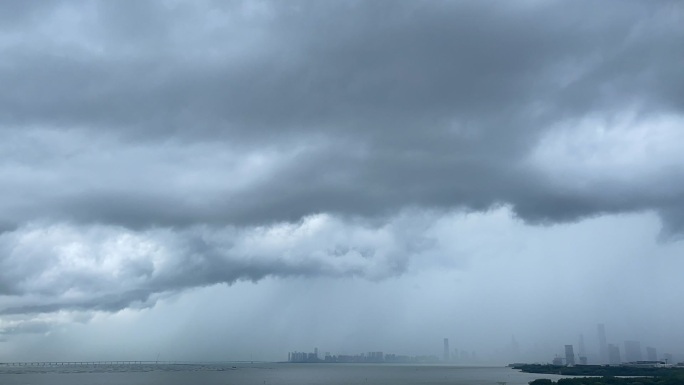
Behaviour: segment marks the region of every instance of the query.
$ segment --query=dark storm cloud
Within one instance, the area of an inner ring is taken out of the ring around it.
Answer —
[[[29,333],[45,333],[51,330],[52,326],[49,322],[31,322],[29,323],[25,323],[16,326],[3,329],[0,329],[0,335],[20,334]],[[4,341],[1,338],[0,341]]]
[[[130,225],[264,222],[296,219],[315,212],[335,212],[374,216],[408,206],[486,208],[494,204],[512,204],[523,218],[563,220],[617,210],[592,196],[575,196],[556,191],[518,164],[553,123],[593,113],[610,114],[629,108],[646,113],[681,112],[681,29],[669,12],[678,12],[677,4],[631,2],[615,8],[586,2],[533,4],[368,2],[316,3],[265,4],[265,9],[245,16],[247,4],[181,6],[110,4],[102,3],[85,13],[81,28],[95,28],[91,36],[80,36],[84,43],[62,43],[38,33],[39,20],[22,27],[23,41],[5,49],[6,60],[0,72],[3,82],[1,119],[5,130],[24,130],[34,126],[114,132],[124,146],[133,141],[220,141],[248,148],[305,143],[315,137],[337,145],[303,154],[289,169],[241,194],[229,196],[212,207],[189,206],[177,192],[140,191],[135,185],[121,186],[117,193],[81,189],[49,204],[67,209],[42,207],[40,212],[58,212],[55,216]],[[636,197],[619,210],[642,209]],[[70,4],[55,8],[52,17],[59,20],[59,9],[69,9]],[[215,13],[219,19],[212,28],[207,26]],[[241,40],[255,41],[254,46],[240,46]],[[365,151],[354,155],[355,146]]]
[[[145,236],[161,228],[174,234],[155,239],[161,245],[177,236],[184,252],[167,256],[184,274],[123,262],[123,282],[100,272],[71,271],[67,262],[55,266],[71,280],[56,281],[49,273],[54,245],[38,251],[34,266],[10,270],[19,257],[1,256],[0,292],[11,296],[42,292],[45,297],[5,306],[5,313],[46,312],[61,309],[119,309],[149,300],[155,294],[189,287],[276,275],[354,275],[378,277],[401,273],[406,266],[407,243],[387,257],[375,251],[384,246],[355,240],[345,253],[305,244],[289,259],[272,250],[250,253],[230,248],[245,235],[241,233],[203,249],[193,242],[195,229],[260,231],[261,226],[283,226],[322,212],[348,220],[383,220],[406,210],[485,210],[503,204],[531,223],[556,223],[609,213],[653,210],[661,214],[667,233],[677,235],[684,227],[682,169],[670,168],[654,181],[637,172],[619,180],[579,168],[579,177],[543,168],[545,159],[531,161],[532,154],[560,125],[571,126],[589,117],[606,120],[627,112],[647,123],[652,116],[682,117],[684,78],[680,70],[684,57],[681,4],[673,2],[394,2],[310,2],[192,2],[175,4],[158,2],[3,3],[13,21],[2,25],[0,77],[1,186],[0,230],[9,235],[4,247],[13,251],[36,223],[77,228],[90,225]],[[88,295],[60,298],[72,289],[95,289]],[[350,254],[359,256],[361,263],[338,264]],[[306,258],[309,252],[320,252],[320,258]],[[75,243],[99,242],[77,238]]]

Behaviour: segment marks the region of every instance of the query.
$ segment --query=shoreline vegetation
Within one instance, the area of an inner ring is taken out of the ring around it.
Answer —
[[[614,377],[610,376],[598,377],[588,377],[566,378],[555,381],[548,379],[539,379],[529,382],[530,385],[680,385],[684,384],[684,377],[679,375],[663,377]]]
[[[591,365],[564,366],[544,364],[513,364],[511,367],[526,373],[545,374],[554,374],[576,376],[608,376],[612,377],[621,376],[635,376],[648,377],[680,375],[684,375],[684,368],[674,367],[641,367],[623,366]]]
[[[571,376],[592,376],[588,377],[565,378],[554,381],[547,379],[538,379],[530,382],[529,385],[550,385],[555,384],[564,385],[684,385],[684,368],[672,367],[641,367],[619,366],[589,365],[581,365],[572,367],[553,365],[529,364],[511,365],[511,367],[526,373],[545,374],[555,374]]]

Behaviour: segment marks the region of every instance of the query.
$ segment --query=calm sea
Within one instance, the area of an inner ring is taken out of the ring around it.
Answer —
[[[195,385],[388,385],[427,385],[458,384],[467,385],[494,384],[505,382],[509,385],[521,385],[538,378],[558,379],[562,376],[529,374],[502,367],[470,367],[423,365],[398,365],[380,364],[376,365],[352,364],[295,364],[273,363],[271,364],[205,364],[143,365],[114,365],[47,367],[24,367],[0,366],[0,385]]]

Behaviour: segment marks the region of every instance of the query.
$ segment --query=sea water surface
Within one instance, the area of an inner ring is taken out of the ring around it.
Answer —
[[[300,364],[278,363],[240,364],[195,363],[189,364],[113,365],[25,366],[0,366],[0,385],[187,385],[389,385],[433,385],[454,384],[471,385],[496,384],[504,382],[508,385],[522,385],[538,378],[549,378],[555,380],[563,377],[555,375],[533,374],[522,373],[507,367],[471,367],[436,365],[350,364]]]

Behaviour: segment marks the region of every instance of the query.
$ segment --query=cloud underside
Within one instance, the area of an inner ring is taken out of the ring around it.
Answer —
[[[153,303],[157,295],[203,285],[260,279],[266,276],[357,275],[374,279],[403,273],[411,258],[429,245],[405,217],[408,213],[473,212],[505,207],[530,224],[553,224],[606,214],[651,211],[660,215],[665,236],[679,238],[684,230],[684,156],[679,152],[684,105],[682,10],[680,4],[628,2],[616,8],[587,2],[509,4],[375,1],[371,2],[253,2],[161,4],[95,3],[3,4],[0,110],[0,233],[0,292],[4,314],[49,313],[65,309],[110,311]]]

